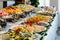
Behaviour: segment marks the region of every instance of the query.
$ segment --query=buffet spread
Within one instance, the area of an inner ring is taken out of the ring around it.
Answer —
[[[43,37],[49,34],[46,33],[50,27],[52,22],[53,22],[54,18],[56,15],[55,11],[56,12],[52,7],[46,7],[48,6],[42,7],[35,7],[31,5],[17,4],[19,5],[13,6],[9,6],[5,8],[2,8],[0,11],[0,35],[4,35],[2,38],[2,40],[39,40],[37,39],[42,40],[43,40]],[[5,29],[6,29],[6,30],[5,31]]]

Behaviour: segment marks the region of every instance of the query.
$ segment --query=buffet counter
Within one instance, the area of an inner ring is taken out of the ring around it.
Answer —
[[[14,6],[9,6],[5,8],[2,8],[0,11],[0,40],[55,40],[56,34],[58,23],[58,15],[56,11],[56,9],[55,11],[53,7],[46,7],[48,6],[42,7],[35,7],[31,5],[26,4],[28,5],[20,4],[19,4]],[[52,37],[53,36],[55,37]]]
[[[58,14],[56,12],[56,16],[54,18],[53,22],[52,22],[50,27],[46,33],[47,33],[47,36],[44,36],[42,40],[55,40],[56,37],[56,33],[58,25],[58,19],[57,21],[58,17]],[[0,30],[0,34],[5,32],[10,29],[8,28],[11,28],[11,25],[15,25],[16,24],[17,25],[23,22],[24,21],[19,22],[20,20],[14,24],[12,23],[7,23],[9,24],[6,28],[1,31]],[[0,40],[4,40],[2,39],[3,35],[0,35]],[[40,40],[39,37],[38,40]],[[25,17],[25,19],[26,19],[26,18]]]

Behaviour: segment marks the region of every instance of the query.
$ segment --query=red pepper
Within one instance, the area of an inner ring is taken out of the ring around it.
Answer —
[[[17,31],[20,31],[22,29],[18,28],[17,27]]]
[[[18,27],[14,28],[15,31],[19,31],[22,30]]]

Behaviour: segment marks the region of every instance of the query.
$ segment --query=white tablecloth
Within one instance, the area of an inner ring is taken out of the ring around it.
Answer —
[[[55,40],[56,38],[56,33],[58,26],[58,14],[56,14],[56,15],[53,22],[52,21],[52,26],[50,28],[47,32],[47,36],[44,37],[43,40]]]

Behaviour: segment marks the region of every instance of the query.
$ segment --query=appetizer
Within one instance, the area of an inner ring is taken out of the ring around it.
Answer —
[[[34,9],[35,8],[31,5],[26,5],[24,9],[26,11],[30,11]]]
[[[42,21],[40,21],[34,24],[42,26],[48,26],[49,24],[49,23]]]
[[[1,9],[4,11],[9,13],[13,13],[16,12],[14,13],[18,12],[22,12],[21,8],[18,8],[14,6],[8,6],[8,7]]]
[[[36,39],[35,34],[23,31],[24,30],[20,30],[22,29],[18,27],[14,30],[10,29],[9,31],[4,33],[6,36],[5,35],[6,38],[3,40],[34,40],[35,37]],[[7,35],[8,37],[6,37]]]
[[[1,10],[0,11],[0,16],[8,16],[12,14],[8,14],[8,13]]]
[[[40,11],[41,11],[40,7],[36,7],[38,8],[35,8],[31,11],[36,13]]]
[[[35,7],[31,5],[29,5],[20,4],[15,7],[21,8],[23,11],[29,11],[33,9]]]
[[[43,26],[33,25],[32,26],[24,24],[25,25],[19,25],[14,27],[13,30],[19,30],[17,31],[21,30],[25,30],[23,31],[33,33],[36,32],[40,32],[45,30],[47,29]]]
[[[48,22],[54,17],[50,16],[40,15],[35,15],[35,16],[28,18],[26,23],[32,25],[34,23],[36,23],[40,21]]]

